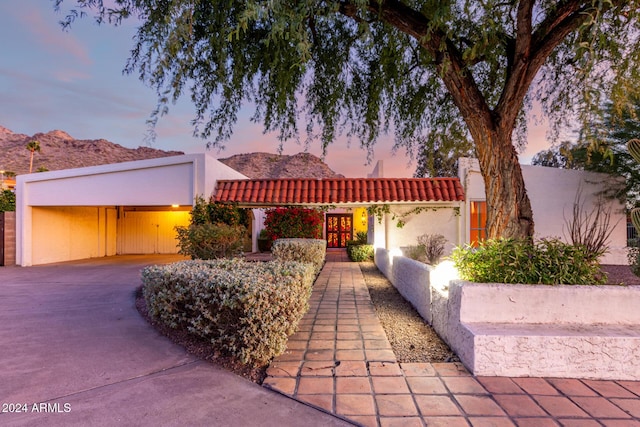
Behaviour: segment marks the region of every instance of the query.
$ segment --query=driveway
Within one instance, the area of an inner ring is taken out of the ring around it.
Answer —
[[[30,267],[0,267],[0,410],[0,425],[42,425],[55,426],[86,425],[246,426],[255,425],[268,426],[313,425],[342,426],[351,424],[269,390],[194,357],[159,334],[140,317],[134,306],[134,291],[140,284],[140,269],[146,265],[177,260],[179,256],[122,256]]]

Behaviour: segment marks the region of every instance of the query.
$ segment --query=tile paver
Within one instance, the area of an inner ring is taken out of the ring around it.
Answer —
[[[617,406],[628,413],[632,416],[640,419],[640,403],[637,398],[632,399],[612,398],[610,401]]]
[[[498,405],[507,412],[507,414],[513,417],[543,417],[548,414],[529,396],[525,395],[499,395],[497,394],[493,396]]]
[[[597,396],[597,393],[587,386],[581,381],[577,379],[570,379],[555,378],[547,380],[562,393],[568,396]]]
[[[602,397],[573,397],[574,402],[592,416],[596,418],[630,418],[630,416],[608,400]]]
[[[419,415],[412,395],[408,394],[375,394],[375,398],[378,410],[379,416],[417,416]]]
[[[602,396],[612,398],[632,398],[636,397],[634,394],[614,382],[610,381],[605,381],[583,380],[582,382],[586,385],[594,390]]]
[[[447,394],[448,391],[444,384],[442,379],[438,377],[406,377],[406,382],[408,383],[412,393],[417,394]]]
[[[426,426],[466,427],[503,426],[534,427],[574,427],[609,426],[640,427],[640,381],[598,381],[558,378],[527,378],[475,377],[460,363],[398,363],[377,317],[357,263],[331,261],[332,254],[316,281],[310,303],[310,310],[300,324],[299,331],[290,337],[287,351],[273,361],[267,372],[265,386],[365,427]]]
[[[457,395],[455,398],[466,414],[472,415],[493,416],[505,416],[506,414],[504,410],[489,396]]]
[[[570,417],[587,418],[590,416],[581,409],[572,401],[568,398],[564,396],[533,396],[540,406],[546,410],[551,415],[555,417]]]
[[[453,394],[488,394],[487,390],[482,386],[478,380],[472,377],[441,377],[442,381],[448,390]]]
[[[514,421],[518,427],[558,427],[559,423],[551,418],[537,418],[533,417],[531,418],[515,418]]]
[[[537,395],[559,395],[559,392],[544,379],[542,378],[512,378],[512,381],[528,394]]]
[[[430,395],[416,395],[414,397],[420,411],[423,416],[458,416],[463,414],[458,406],[450,396]]]
[[[367,377],[337,377],[336,380],[336,393],[341,394],[372,394],[372,388],[370,379]]]
[[[506,417],[470,417],[469,420],[473,427],[515,427],[516,425],[512,420]]]

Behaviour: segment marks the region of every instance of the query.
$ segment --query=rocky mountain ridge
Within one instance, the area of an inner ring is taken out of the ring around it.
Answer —
[[[57,170],[172,156],[184,154],[180,151],[165,151],[149,147],[127,148],[104,139],[92,140],[78,140],[62,130],[55,130],[44,133],[37,133],[31,136],[15,133],[0,125],[0,169],[18,174],[29,173],[29,163],[30,153],[25,147],[31,140],[36,140],[40,143],[41,151],[34,154],[33,167],[34,172],[41,168],[48,170]],[[330,169],[320,158],[308,153],[300,153],[289,156],[261,152],[241,154],[219,159],[223,163],[251,178],[259,179],[274,178],[320,178],[343,177]]]

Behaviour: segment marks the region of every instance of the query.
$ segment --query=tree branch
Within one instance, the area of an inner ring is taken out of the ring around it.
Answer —
[[[560,2],[555,11],[549,14],[534,33],[532,25],[533,0],[522,0],[519,5],[517,17],[516,39],[513,48],[511,63],[507,74],[504,88],[500,99],[495,109],[497,115],[501,121],[500,126],[510,127],[515,122],[519,109],[514,109],[513,105],[521,106],[525,96],[537,73],[554,49],[572,32],[579,28],[589,16],[586,12],[592,6],[590,1],[570,0]]]
[[[378,17],[383,22],[416,39],[420,45],[434,58],[434,63],[443,81],[464,118],[475,117],[481,119],[486,126],[493,127],[493,121],[490,109],[486,103],[485,99],[473,77],[472,73],[467,70],[468,64],[462,59],[462,55],[451,39],[447,37],[444,31],[430,26],[431,22],[426,16],[397,0],[386,0],[382,2],[370,0],[366,10]],[[343,1],[340,6],[340,13],[353,19],[357,22],[364,22],[358,14],[358,6]]]

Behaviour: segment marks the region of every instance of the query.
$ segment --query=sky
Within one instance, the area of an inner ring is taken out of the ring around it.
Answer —
[[[190,123],[195,111],[187,96],[171,107],[169,114],[161,118],[156,128],[157,138],[151,144],[146,140],[147,120],[156,105],[157,95],[134,75],[127,75],[122,72],[133,44],[132,39],[136,29],[135,22],[126,22],[118,28],[107,24],[98,25],[91,19],[77,20],[69,31],[63,31],[59,23],[65,12],[56,13],[51,0],[0,0],[0,125],[16,133],[31,135],[52,130],[63,130],[76,139],[105,139],[129,148],[147,145],[157,149],[182,151],[186,153],[206,152],[206,141],[192,136],[193,129]],[[344,137],[336,140],[329,148],[325,161],[333,170],[347,177],[366,177],[373,169],[377,160],[383,160],[385,177],[411,177],[417,166],[402,149],[394,153],[392,136],[381,137],[376,145],[372,162],[367,165],[367,154],[355,140],[349,145]],[[208,150],[217,158],[258,151],[276,153],[279,143],[274,134],[264,134],[262,125],[249,122],[254,110],[249,106],[243,110],[224,151]],[[545,126],[532,119],[529,123],[528,146],[520,155],[520,163],[529,163],[535,153],[549,147]],[[284,144],[283,155],[305,151],[305,147],[291,141]],[[321,157],[321,149],[318,143],[307,148],[308,152]],[[67,9],[74,3],[67,0]]]

